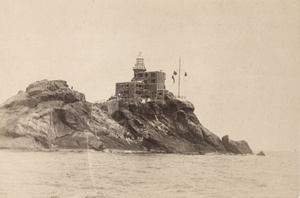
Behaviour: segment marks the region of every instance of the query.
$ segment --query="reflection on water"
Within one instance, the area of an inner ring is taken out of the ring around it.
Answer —
[[[297,197],[298,179],[298,153],[266,152],[266,157],[254,156],[212,155],[198,156],[167,154],[151,154],[105,153],[93,151],[69,151],[47,152],[28,152],[0,150],[0,197],[127,197],[252,197]]]

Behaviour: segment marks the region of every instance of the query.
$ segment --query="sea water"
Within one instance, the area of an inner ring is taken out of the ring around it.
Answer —
[[[298,164],[298,152],[266,152],[266,156],[244,155],[223,155],[217,154],[199,155],[160,154],[138,153],[108,153],[92,151],[67,150],[52,152],[39,152],[0,150],[0,197],[51,197],[55,198],[74,197],[179,197],[217,197],[250,197],[269,198],[280,197],[299,197]]]

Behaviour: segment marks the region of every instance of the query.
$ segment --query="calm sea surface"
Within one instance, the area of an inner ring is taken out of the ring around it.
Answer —
[[[0,197],[83,197],[205,197],[260,197],[297,197],[299,185],[298,176],[298,153],[286,152],[267,152],[265,157],[256,156],[210,155],[201,156],[196,155],[152,154],[107,153],[92,151],[23,152],[22,151],[0,150]]]

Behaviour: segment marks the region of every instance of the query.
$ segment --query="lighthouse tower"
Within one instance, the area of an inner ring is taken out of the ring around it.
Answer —
[[[136,101],[143,101],[140,99],[144,98],[158,99],[164,99],[167,92],[165,86],[166,74],[161,71],[153,71],[147,72],[144,63],[144,59],[140,51],[136,59],[136,63],[133,68],[134,76],[130,82],[122,82],[116,83],[116,89],[115,96],[118,98],[123,98],[136,99]]]
[[[145,72],[146,70],[146,68],[144,64],[144,57],[143,57],[141,52],[140,52],[136,59],[136,63],[134,67],[133,68],[134,73],[134,77],[137,77],[137,74],[141,72]]]

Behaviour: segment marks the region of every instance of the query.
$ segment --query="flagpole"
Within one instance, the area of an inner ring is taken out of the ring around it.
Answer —
[[[178,97],[180,97],[180,71],[181,67],[180,69],[181,65],[181,56],[179,59],[179,74],[178,87]]]

